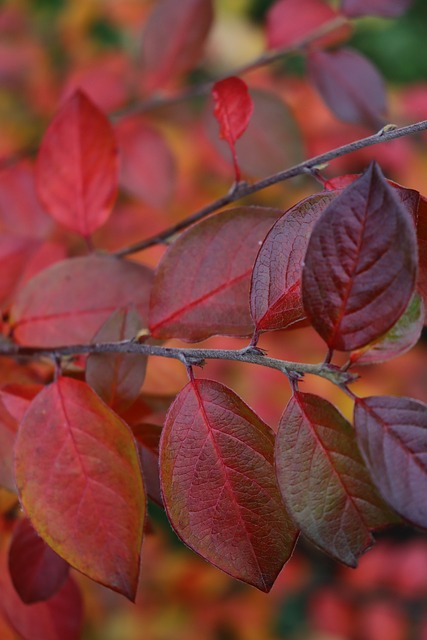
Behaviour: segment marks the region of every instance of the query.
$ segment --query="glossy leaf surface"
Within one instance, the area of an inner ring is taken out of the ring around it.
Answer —
[[[36,176],[39,196],[47,211],[60,223],[87,238],[108,219],[116,196],[118,179],[117,148],[112,128],[107,118],[91,101],[83,92],[77,91],[63,105],[45,133],[38,155]]]
[[[251,272],[259,248],[266,234],[281,213],[276,210],[258,207],[242,207],[222,212],[201,222],[182,234],[169,249],[160,263],[155,278],[150,305],[150,330],[153,336],[159,338],[178,337],[193,341],[201,340],[215,334],[238,335],[250,335],[253,329],[249,306],[249,292]]]
[[[331,52],[319,50],[312,50],[308,57],[308,69],[311,80],[330,109],[340,119],[350,123],[363,124],[379,129],[385,124],[386,99],[384,84],[381,76],[371,62],[359,53],[349,49],[341,49]]]
[[[342,0],[341,5],[341,9],[344,14],[350,17],[356,17],[368,15],[375,15],[385,17],[397,17],[404,13],[409,8],[413,1],[414,0]]]
[[[396,198],[391,187],[387,184],[379,168],[374,163],[366,173],[335,198],[314,227],[306,254],[302,285],[304,307],[312,324],[331,349],[346,350],[356,349],[378,339],[395,324],[406,308],[414,290],[417,264],[416,238],[413,223],[405,209]]]
[[[15,473],[22,504],[36,531],[67,562],[96,581],[132,599],[136,593],[143,525],[145,513],[145,498],[135,441],[127,425],[112,412],[85,383],[68,378],[61,378],[41,392],[32,403],[21,423],[15,449]]]
[[[337,15],[333,9],[322,0],[279,0],[272,5],[267,14],[266,28],[267,32],[267,47],[271,49],[276,49],[295,46],[309,36],[323,25],[334,19]]]
[[[323,194],[310,196],[287,211],[272,227],[259,250],[253,270],[251,288],[251,311],[257,331],[268,331],[285,328],[305,318],[301,294],[301,284],[302,264],[313,227],[323,211],[335,199],[336,193],[331,192]]]
[[[44,346],[51,346],[90,341],[103,323],[118,308],[134,304],[142,317],[146,317],[152,279],[152,271],[139,264],[106,256],[92,255],[87,257],[72,258],[53,265],[36,276],[23,287],[16,299],[11,314],[14,338],[21,343]]]
[[[349,566],[356,566],[358,557],[374,543],[371,530],[388,524],[395,519],[384,504],[373,485],[356,444],[355,434],[351,426],[332,404],[316,395],[297,392],[289,402],[281,419],[277,436],[275,456],[277,475],[283,499],[290,514],[305,536],[324,551]]]
[[[375,396],[356,400],[354,420],[359,446],[374,482],[384,498],[399,514],[414,524],[426,528],[427,524],[427,507],[425,498],[427,490],[427,405],[414,399],[400,397]]]
[[[13,584],[22,601],[27,604],[47,600],[60,590],[69,575],[69,564],[54,552],[35,531],[28,518],[22,518],[15,526],[9,552],[8,567]]]
[[[163,431],[160,447],[160,468],[162,489],[166,511],[175,530],[185,543],[210,562],[231,575],[257,587],[263,591],[269,591],[280,570],[292,552],[297,533],[282,504],[273,468],[274,437],[272,431],[229,389],[211,380],[195,380],[184,388],[177,397],[168,414]]]

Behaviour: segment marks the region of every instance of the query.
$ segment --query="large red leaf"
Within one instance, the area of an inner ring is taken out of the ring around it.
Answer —
[[[366,173],[336,197],[323,214],[313,229],[306,255],[302,281],[303,301],[307,315],[315,328],[331,349],[348,350],[356,349],[376,340],[392,327],[405,310],[414,291],[417,263],[416,239],[413,222],[376,165],[372,164]]]
[[[145,498],[135,441],[128,426],[111,411],[85,383],[68,378],[62,378],[44,389],[32,402],[20,426],[15,449],[15,474],[22,504],[35,529],[52,548],[71,565],[94,580],[134,600],[136,592],[145,509]]]
[[[28,519],[23,517],[15,526],[9,552],[8,567],[13,584],[22,601],[28,604],[47,600],[60,590],[69,575],[69,564],[54,552],[36,532]]]
[[[296,528],[285,511],[275,477],[273,465],[274,434],[230,389],[210,380],[196,380],[191,382],[179,393],[168,414],[160,442],[160,469],[162,490],[166,511],[175,530],[185,543],[213,564],[231,575],[257,587],[263,591],[269,591],[283,565],[291,555],[297,535]]]
[[[246,83],[238,77],[230,77],[215,83],[212,90],[212,94],[214,101],[214,114],[220,126],[220,137],[226,141],[231,149],[235,171],[236,181],[240,180],[240,174],[235,147],[236,140],[241,137],[248,125],[253,111],[253,103],[249,93]]]
[[[277,0],[270,8],[267,14],[266,23],[267,47],[271,49],[290,47],[295,46],[323,25],[336,18],[337,14],[331,7],[322,0]]]
[[[286,212],[274,225],[266,237],[260,249],[253,269],[250,298],[252,315],[257,331],[268,331],[285,328],[305,318],[301,295],[301,283],[302,265],[313,226],[324,210],[335,198],[336,193],[332,192],[310,196]]]
[[[336,51],[330,52],[319,50],[312,50],[308,57],[308,68],[311,80],[328,106],[337,117],[347,122],[365,124],[379,129],[385,123],[386,100],[384,84],[383,80],[376,68],[364,57],[360,53],[347,49],[342,48]]]
[[[86,237],[90,235],[108,219],[116,196],[118,179],[117,151],[113,130],[107,118],[90,100],[84,93],[78,91],[62,106],[46,132],[41,145],[37,161],[37,185],[39,196],[47,211],[59,222]]]
[[[150,305],[150,330],[153,336],[160,338],[179,337],[187,340],[198,341],[216,334],[239,335],[250,335],[253,330],[249,307],[250,275],[259,246],[270,228],[280,214],[277,210],[258,207],[242,207],[222,212],[199,223],[182,234],[168,250],[160,263],[156,275]]]
[[[413,399],[401,397],[375,396],[356,400],[354,422],[360,448],[373,480],[384,498],[399,514],[416,525],[426,528],[427,524],[427,405]]]
[[[332,404],[315,395],[296,392],[290,400],[281,419],[276,441],[275,459],[278,481],[284,501],[289,513],[305,536],[324,551],[347,565],[356,566],[358,557],[374,543],[371,530],[385,525],[396,520],[382,501],[372,483],[357,446],[354,432],[351,426]]]
[[[412,4],[413,0],[341,0],[341,11],[346,15],[350,17],[355,17],[369,15],[374,15],[386,17],[397,17],[404,13],[409,7]]]
[[[148,90],[156,88],[197,65],[201,57],[205,40],[213,20],[212,0],[179,0],[160,0],[155,6],[146,23],[143,37],[142,48],[144,75],[144,84]]]
[[[90,354],[86,363],[86,381],[109,406],[117,413],[121,413],[135,401],[138,396],[145,377],[147,358],[137,354],[103,353],[103,354]],[[134,338],[142,327],[141,318],[134,307],[117,309],[105,322],[93,338],[93,343],[116,342]]]
[[[11,320],[14,337],[20,343],[50,347],[56,345],[89,342],[105,320],[118,308],[134,304],[143,318],[147,318],[147,309],[152,280],[152,271],[139,264],[106,256],[92,255],[87,257],[73,258],[59,262],[40,273],[27,283],[20,291],[11,310]]]
[[[159,471],[159,443],[162,430],[161,426],[155,424],[145,423],[140,423],[132,426],[132,430],[137,442],[146,491],[149,498],[161,506],[163,503],[160,486]]]

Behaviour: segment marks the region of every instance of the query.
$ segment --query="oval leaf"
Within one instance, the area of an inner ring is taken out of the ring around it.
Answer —
[[[379,129],[385,124],[386,99],[383,79],[371,62],[359,53],[348,49],[342,48],[336,51],[330,52],[319,50],[310,51],[308,58],[308,69],[311,80],[330,109],[337,117],[346,122],[364,124]]]
[[[263,591],[269,591],[283,565],[290,556],[298,533],[283,506],[274,474],[273,461],[274,434],[230,389],[210,380],[195,380],[187,385],[177,397],[168,414],[160,442],[160,467],[162,491],[167,514],[176,532],[185,543],[214,565],[233,576],[255,586]]]
[[[401,397],[375,396],[356,400],[354,420],[359,446],[373,480],[384,498],[399,514],[414,524],[426,528],[427,524],[427,504],[425,498],[427,491],[427,405],[413,399]]]
[[[270,49],[276,49],[296,46],[322,26],[334,19],[337,15],[335,11],[322,0],[277,0],[270,8],[267,14],[266,23],[267,47]]]
[[[375,542],[370,531],[397,520],[382,501],[371,481],[357,446],[354,432],[351,426],[332,404],[315,395],[296,392],[288,404],[281,419],[277,436],[275,456],[278,481],[285,504],[291,516],[306,537],[328,554],[346,564],[355,567],[359,556]]]
[[[15,473],[22,504],[36,531],[53,549],[71,565],[94,580],[134,600],[136,592],[145,509],[145,498],[135,441],[127,425],[112,412],[85,383],[68,378],[62,378],[44,389],[32,402],[20,426],[15,449]]]
[[[379,338],[394,325],[404,312],[414,291],[417,263],[417,250],[414,226],[407,212],[383,177],[379,168],[374,163],[363,176],[349,186],[330,204],[314,227],[306,254],[302,282],[304,308],[313,326],[327,343],[330,349],[351,350],[361,347]]]
[[[303,260],[313,226],[322,213],[337,195],[332,192],[310,196],[289,210],[275,223],[266,237],[260,249],[253,269],[250,298],[252,316],[258,332],[284,329],[305,318],[301,295],[301,277]]]
[[[46,209],[57,221],[87,238],[108,219],[116,197],[118,180],[117,150],[113,130],[107,118],[91,101],[83,92],[77,91],[62,106],[46,132],[39,150],[36,168],[36,179],[39,196]]]
[[[9,552],[8,567],[13,584],[22,601],[27,604],[47,600],[60,590],[69,574],[69,564],[59,556],[38,535],[27,518],[22,518],[15,526]]]
[[[11,321],[14,338],[20,343],[50,347],[65,344],[90,342],[96,332],[111,314],[118,308],[134,304],[143,318],[147,316],[148,301],[152,280],[152,272],[147,267],[128,261],[105,256],[92,255],[62,261],[46,269],[30,280],[20,291],[11,312]]]
[[[266,234],[279,215],[280,211],[259,207],[243,207],[225,211],[202,221],[182,234],[167,251],[159,265],[156,275],[150,305],[150,318],[149,325],[151,334],[158,338],[179,337],[193,342],[217,334],[249,336],[253,330],[249,307],[250,275],[257,252]]]
[[[353,18],[356,17],[368,15],[373,15],[385,17],[397,17],[401,15],[409,8],[413,1],[414,0],[342,0],[341,5],[341,11],[346,15]]]

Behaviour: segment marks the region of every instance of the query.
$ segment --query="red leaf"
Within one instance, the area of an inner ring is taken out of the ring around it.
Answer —
[[[306,537],[331,556],[350,566],[356,566],[358,557],[375,543],[370,530],[392,523],[396,519],[384,505],[373,485],[358,449],[352,427],[331,403],[315,395],[296,392],[289,402],[281,419],[276,440],[276,467],[279,484],[285,504],[291,516]]]
[[[266,23],[267,46],[269,49],[290,48],[299,44],[322,26],[333,20],[337,17],[337,13],[328,5],[322,0],[277,0],[270,8],[267,14]]]
[[[40,240],[30,238],[11,234],[2,234],[0,237],[0,267],[2,275],[0,281],[0,303],[4,304],[8,302],[11,295],[13,294],[19,283],[23,272],[30,261],[40,247]]]
[[[384,84],[383,80],[376,68],[364,57],[359,53],[346,48],[331,52],[317,50],[311,51],[308,57],[308,70],[313,83],[328,106],[337,117],[347,122],[364,124],[379,129],[385,124],[384,116],[386,109],[386,100]]]
[[[7,409],[2,399],[0,401],[0,486],[5,488],[12,492],[16,492],[15,476],[14,471],[14,447],[18,425],[16,420]]]
[[[86,363],[86,381],[106,403],[117,413],[121,413],[131,405],[137,398],[144,381],[147,362],[147,358],[137,354],[105,353],[103,354],[90,354]],[[142,321],[134,306],[126,309],[117,309],[105,322],[93,338],[93,343],[115,342],[134,338],[142,327]]]
[[[116,197],[118,177],[117,150],[112,128],[107,118],[89,99],[83,92],[77,91],[60,109],[46,132],[41,145],[37,161],[37,185],[40,198],[47,210],[57,221],[84,236],[88,237],[108,219]]]
[[[9,552],[9,559],[8,563],[10,575],[15,588],[21,599],[24,603],[29,604],[47,600],[60,590],[69,575],[69,564],[59,556],[38,535],[27,518],[22,518],[15,526]]]
[[[341,11],[346,15],[353,18],[354,17],[369,15],[375,15],[385,17],[397,17],[403,14],[409,7],[411,5],[413,0],[341,0]]]
[[[37,275],[22,288],[17,297],[11,311],[11,321],[15,340],[22,343],[49,347],[80,342],[89,342],[105,320],[118,308],[134,304],[143,318],[147,316],[148,297],[151,288],[152,272],[147,267],[128,261],[100,255],[93,255],[86,257],[72,258],[55,264]]]
[[[302,282],[304,308],[313,326],[327,343],[330,349],[349,350],[356,349],[376,340],[392,327],[405,310],[414,291],[417,262],[416,241],[413,222],[376,165],[372,164],[366,173],[335,198],[314,227],[306,254]]]
[[[253,328],[249,308],[249,296],[250,276],[257,251],[266,234],[280,213],[276,210],[258,207],[242,207],[225,211],[204,220],[182,234],[167,251],[160,263],[156,275],[150,305],[150,333],[157,338],[179,337],[191,341],[197,341],[216,334],[239,335],[251,335]]]
[[[274,225],[266,237],[259,251],[253,270],[251,288],[251,312],[258,332],[284,329],[305,318],[305,314],[302,302],[300,285],[303,260],[313,226],[324,210],[335,197],[337,193],[326,193],[310,196],[287,211]]]
[[[162,430],[161,426],[153,424],[144,423],[132,426],[132,430],[137,442],[141,465],[143,473],[145,487],[149,498],[161,506],[163,505],[160,486],[159,469],[159,443]]]
[[[35,529],[52,548],[71,565],[94,580],[134,600],[138,578],[142,534],[145,512],[145,498],[135,441],[127,425],[112,412],[85,383],[68,378],[61,378],[40,393],[31,404],[20,426],[15,449],[15,474],[22,504]]]
[[[426,461],[427,441],[427,405],[411,398],[375,396],[356,400],[354,420],[359,446],[373,480],[384,498],[399,514],[417,526],[427,528],[427,509],[425,497],[427,492],[427,465]]]
[[[205,40],[213,20],[213,9],[211,0],[164,0],[160,0],[155,6],[146,23],[142,45],[144,73],[144,83],[147,89],[151,90],[163,85],[180,74],[193,68],[200,60]]]
[[[210,380],[195,380],[187,385],[177,397],[168,414],[160,443],[160,469],[162,489],[166,511],[175,530],[185,543],[218,568],[264,591],[269,591],[283,565],[291,555],[296,539],[297,533],[282,504],[274,474],[273,461],[274,434],[230,389]]]
[[[244,81],[237,77],[229,77],[214,84],[212,91],[212,95],[214,100],[214,114],[220,126],[220,137],[228,143],[232,153],[236,179],[237,183],[240,178],[240,171],[238,166],[235,145],[237,139],[241,137],[248,125],[253,111],[253,103],[248,91],[248,87]]]
[[[124,188],[133,195],[154,206],[161,207],[167,203],[171,196],[175,180],[175,163],[171,152],[163,136],[139,118],[128,118],[120,121],[116,128],[121,158],[121,166],[120,181]]]

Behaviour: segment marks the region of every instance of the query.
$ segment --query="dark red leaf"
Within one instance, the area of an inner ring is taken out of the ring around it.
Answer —
[[[162,489],[166,511],[175,530],[185,543],[214,565],[233,576],[255,586],[263,591],[269,591],[283,565],[291,555],[298,533],[283,506],[275,477],[273,464],[274,434],[230,389],[210,380],[195,380],[187,385],[177,397],[168,414],[162,435],[160,447],[160,469]]]
[[[397,17],[404,13],[409,7],[412,4],[413,0],[341,0],[341,11],[346,15],[350,17],[356,17],[368,15],[375,15],[385,17]]]
[[[426,528],[427,524],[427,504],[425,499],[427,491],[427,463],[426,459],[427,443],[427,405],[413,399],[401,397],[375,396],[356,400],[354,419],[358,443],[373,480],[384,498],[399,514],[414,524]]]
[[[162,430],[162,426],[146,423],[133,425],[132,430],[137,442],[146,490],[149,498],[161,506],[163,505],[160,486],[159,469],[159,443]]]
[[[267,47],[271,49],[276,49],[296,46],[302,42],[321,27],[337,17],[337,13],[327,4],[322,0],[277,0],[270,8],[267,14],[266,23]]]
[[[193,68],[200,61],[205,41],[213,20],[212,0],[161,0],[154,5],[153,10],[146,23],[143,37],[142,48],[144,75],[144,84],[149,91],[166,83],[180,74]]]
[[[129,427],[112,412],[85,383],[68,378],[61,378],[41,392],[31,404],[21,423],[15,447],[15,474],[22,504],[36,531],[53,549],[71,565],[94,580],[134,600],[139,572],[140,551],[145,511],[145,498],[136,445]]]
[[[40,198],[47,211],[59,222],[86,237],[90,235],[108,219],[116,197],[118,178],[117,150],[113,130],[107,118],[89,99],[83,92],[77,91],[60,109],[46,132],[41,145],[37,161],[37,187]]]
[[[306,537],[328,554],[350,566],[356,566],[358,557],[375,542],[370,530],[388,525],[396,519],[382,501],[373,485],[358,449],[354,432],[351,426],[332,404],[315,395],[296,392],[287,406],[281,419],[276,441],[276,451],[275,455],[277,475],[283,499],[291,516]]]
[[[8,563],[10,575],[15,588],[22,601],[27,604],[48,600],[61,589],[69,574],[69,564],[59,556],[40,538],[27,518],[22,518],[15,526],[9,552],[9,558]]]
[[[249,93],[246,83],[238,77],[230,77],[215,83],[212,90],[212,94],[214,101],[214,114],[220,126],[220,137],[227,142],[232,152],[236,181],[240,180],[240,171],[238,165],[235,144],[245,131],[249,123],[253,110],[253,103]]]
[[[137,354],[103,353],[103,354],[90,354],[86,363],[86,381],[97,393],[115,412],[120,414],[132,404],[138,396],[145,377],[147,358]],[[93,343],[116,342],[135,338],[138,332],[142,327],[142,320],[134,306],[126,309],[117,309],[105,322],[93,338]]]
[[[249,336],[253,330],[249,307],[249,296],[250,278],[255,258],[263,239],[279,215],[280,211],[259,207],[242,207],[225,211],[204,220],[182,234],[168,250],[159,265],[156,275],[151,299],[149,327],[152,335],[158,338],[179,337],[193,342],[217,334]]]
[[[266,237],[259,251],[253,270],[250,296],[252,317],[259,332],[286,328],[305,318],[301,295],[301,283],[302,265],[313,226],[324,210],[336,196],[335,192],[309,196],[286,212],[274,225]]]
[[[319,50],[310,51],[308,58],[308,68],[311,80],[328,106],[337,117],[347,122],[364,124],[379,129],[385,124],[386,98],[383,80],[376,68],[364,57],[360,53],[347,49],[342,48],[336,51],[330,52]]]
[[[134,304],[143,318],[147,317],[148,300],[151,288],[152,278],[151,270],[139,264],[106,256],[93,255],[86,257],[71,258],[55,264],[37,275],[20,290],[11,311],[11,321],[15,340],[21,343],[44,346],[89,342],[106,319],[118,308]]]
[[[306,254],[302,282],[304,308],[312,324],[331,349],[352,350],[363,346],[379,338],[394,325],[405,310],[414,291],[417,265],[416,237],[412,220],[387,183],[377,165],[373,163],[366,173],[334,199],[314,227]]]

